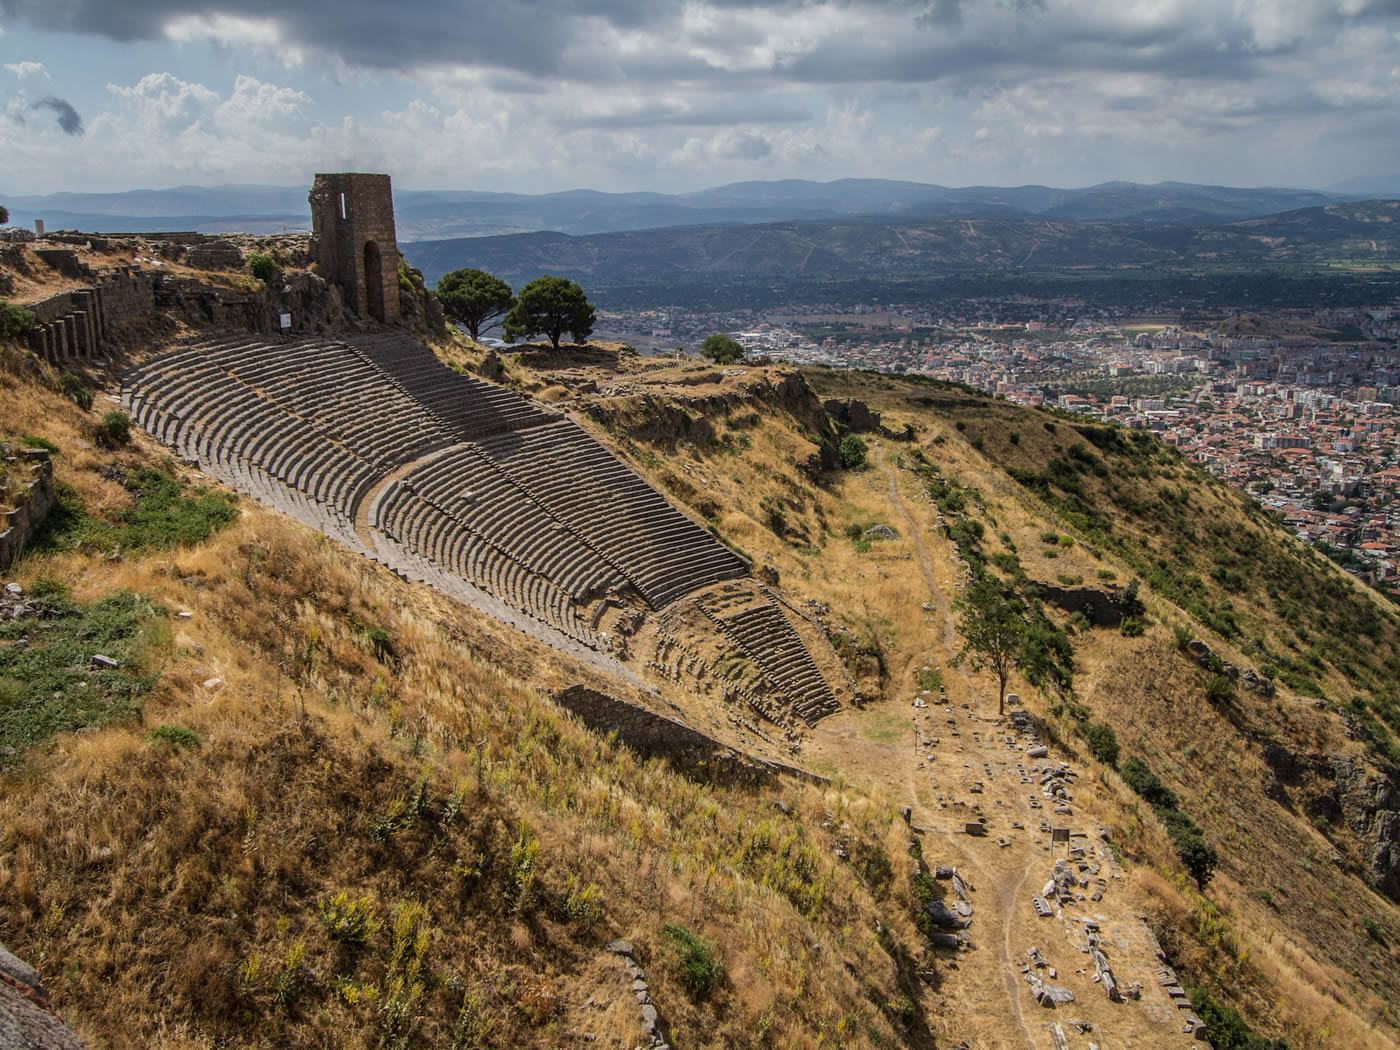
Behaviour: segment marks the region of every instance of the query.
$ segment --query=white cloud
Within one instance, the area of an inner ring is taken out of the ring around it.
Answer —
[[[183,52],[213,46],[233,79],[203,84],[160,72],[109,88],[107,111],[90,117],[87,143],[50,143],[73,152],[59,169],[94,183],[170,181],[170,172],[223,181],[275,181],[334,166],[390,169],[401,185],[543,190],[588,185],[604,188],[696,188],[738,178],[885,176],[952,183],[1024,181],[1024,168],[1048,183],[1081,185],[1113,177],[1278,181],[1282,149],[1294,182],[1324,182],[1356,171],[1398,168],[1400,16],[1391,0],[980,0],[888,4],[867,0],[732,3],[713,0],[592,0],[542,5],[500,0],[498,17],[474,23],[445,0],[427,0],[414,20],[388,13],[381,0],[341,0],[288,5],[252,0],[235,16],[204,0],[161,0],[160,5],[117,5],[125,39],[156,39]],[[0,148],[25,149],[13,122],[0,132]],[[46,0],[11,0],[23,10],[47,11]],[[295,67],[299,89],[279,85]],[[1299,150],[1309,141],[1326,141],[1329,149]],[[559,9],[543,25],[539,6]]]
[[[3,68],[21,80],[31,77],[35,77],[45,80],[50,80],[49,75],[46,71],[43,63],[32,61],[23,61],[16,63],[6,63]]]

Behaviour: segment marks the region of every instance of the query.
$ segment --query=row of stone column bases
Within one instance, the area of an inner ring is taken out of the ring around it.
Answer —
[[[37,355],[54,364],[74,358],[96,358],[112,326],[151,312],[155,307],[153,277],[129,265],[99,270],[92,285],[62,292],[26,306],[35,316],[36,324],[29,336],[29,346]]]
[[[10,566],[48,513],[55,500],[51,459],[48,451],[43,449],[19,449],[12,446],[0,446],[0,455],[13,464],[27,466],[33,476],[13,508],[3,515],[3,528],[0,532],[0,571]]]

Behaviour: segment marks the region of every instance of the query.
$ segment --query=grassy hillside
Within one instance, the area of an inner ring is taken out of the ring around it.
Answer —
[[[314,533],[244,500],[201,541],[176,534],[122,549],[123,519],[142,500],[131,479],[159,469],[194,495],[199,481],[140,436],[113,453],[92,447],[92,417],[35,380],[1,372],[6,438],[41,437],[53,443],[68,515],[9,576],[52,608],[0,630],[0,680],[25,652],[83,664],[98,638],[80,633],[76,655],[60,650],[55,625],[98,623],[113,603],[140,611],[120,626],[119,662],[144,678],[110,705],[47,727],[20,725],[0,773],[0,939],[43,971],[59,1011],[94,1046],[557,1046],[573,1034],[594,1033],[601,1045],[636,1046],[641,1018],[619,958],[603,949],[613,936],[631,940],[673,1042],[690,1046],[930,1044],[927,1013],[936,1005],[926,981],[900,822],[891,804],[861,792],[781,781],[763,789],[724,788],[686,780],[574,725],[546,699],[546,690],[590,676],[561,656],[326,543]],[[55,685],[54,702],[91,692],[105,673],[76,671]],[[6,726],[38,717],[6,695]],[[100,528],[119,548],[88,542]]]

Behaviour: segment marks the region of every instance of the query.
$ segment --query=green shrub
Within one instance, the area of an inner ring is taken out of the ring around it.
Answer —
[[[247,257],[247,267],[252,276],[261,281],[268,282],[274,279],[278,271],[278,267],[275,260],[265,253],[253,252]]]
[[[842,466],[849,470],[859,469],[866,464],[868,456],[868,449],[866,444],[861,438],[854,434],[848,434],[841,440],[838,450]]]
[[[1054,531],[1045,531],[1041,533],[1039,538],[1042,543],[1049,545],[1057,545],[1060,539],[1060,535]]]
[[[1126,637],[1140,637],[1145,631],[1146,627],[1143,621],[1137,617],[1129,616],[1123,619],[1120,625],[1120,633]]]
[[[366,639],[375,657],[382,662],[392,662],[396,656],[391,636],[383,627],[372,626],[366,630]]]
[[[1120,774],[1127,785],[1151,805],[1168,809],[1176,809],[1177,801],[1175,796],[1150,769],[1142,760],[1136,757],[1130,757],[1124,761],[1120,770]]]
[[[190,729],[176,725],[163,724],[150,732],[147,738],[153,742],[162,742],[170,744],[174,750],[185,748],[197,748],[201,746],[202,742],[200,737]]]
[[[59,448],[55,443],[48,439],[40,436],[25,436],[20,439],[20,444],[26,448],[47,450],[52,454],[58,454]]]
[[[381,922],[373,918],[373,906],[368,896],[353,900],[343,891],[329,898],[321,898],[318,904],[319,920],[330,938],[350,945],[363,946],[381,926]]]
[[[113,449],[126,445],[130,439],[131,420],[124,411],[112,410],[104,414],[102,421],[93,428],[98,446]]]
[[[18,339],[23,337],[35,326],[35,315],[30,311],[22,307],[5,302],[0,302],[0,337],[7,339]]]
[[[1098,760],[1112,767],[1116,767],[1119,756],[1119,747],[1113,728],[1104,723],[1088,723],[1083,730],[1091,752]]]
[[[1254,1034],[1236,1008],[1213,999],[1205,989],[1194,988],[1188,993],[1192,1008],[1205,1024],[1207,1039],[1218,1050],[1288,1050],[1287,1044],[1281,1040],[1273,1040]]]
[[[1213,674],[1207,681],[1205,689],[1206,698],[1213,704],[1223,704],[1232,700],[1234,696],[1234,685],[1231,679],[1226,674]]]
[[[87,411],[91,409],[94,397],[92,390],[85,385],[80,377],[65,371],[59,375],[59,388],[61,393],[74,401],[82,410]]]
[[[1021,575],[1023,570],[1017,555],[1009,552],[998,552],[990,556],[991,562],[1001,570],[1009,575],[1016,576]]]
[[[699,937],[686,927],[676,924],[667,924],[661,932],[670,947],[679,981],[698,998],[706,997],[716,990],[724,980],[725,971],[722,963],[715,955],[714,947],[707,941]]]

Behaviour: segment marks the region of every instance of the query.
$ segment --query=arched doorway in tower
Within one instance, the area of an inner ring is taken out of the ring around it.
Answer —
[[[376,241],[366,241],[364,249],[364,274],[366,294],[366,308],[370,316],[381,322],[385,321],[384,282],[381,266],[381,253]]]

